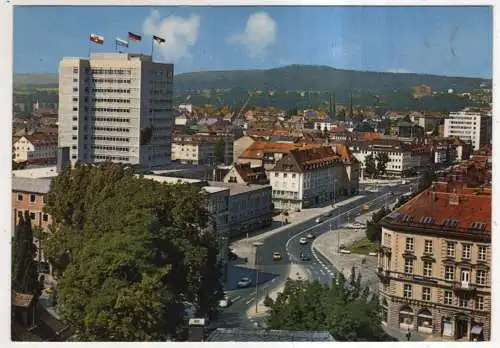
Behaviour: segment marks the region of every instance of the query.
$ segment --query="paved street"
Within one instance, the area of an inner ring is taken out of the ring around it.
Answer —
[[[330,230],[330,225],[340,225],[355,219],[362,214],[363,203],[369,202],[373,210],[386,204],[392,204],[398,195],[408,192],[410,186],[391,183],[386,185],[378,185],[378,192],[366,192],[354,197],[338,198],[335,210],[331,205],[323,207],[309,209],[289,215],[290,224],[234,242],[230,246],[239,257],[239,261],[231,261],[228,270],[228,280],[225,285],[226,292],[232,297],[234,302],[232,306],[223,310],[218,321],[221,327],[248,327],[253,325],[247,317],[248,312],[255,303],[256,294],[255,289],[256,272],[255,267],[255,249],[252,244],[256,242],[264,243],[258,250],[257,259],[259,286],[259,297],[262,301],[266,293],[275,294],[282,286],[287,277],[297,276],[298,272],[301,277],[329,284],[336,269],[327,258],[312,251],[312,244],[300,245],[298,240],[310,233],[318,237]],[[238,289],[236,285],[240,277],[248,277],[253,281],[248,288]],[[320,223],[314,222],[317,216],[324,215],[330,212],[330,216]],[[303,252],[311,257],[311,261],[300,261],[300,252]],[[280,252],[283,258],[277,262],[272,259],[273,252]],[[394,192],[394,197],[384,196],[390,191]],[[342,234],[348,235],[349,231]],[[244,262],[245,257],[248,261]]]

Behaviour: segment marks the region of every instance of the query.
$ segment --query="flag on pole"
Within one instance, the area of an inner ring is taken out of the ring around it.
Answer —
[[[165,39],[155,35],[153,35],[153,40],[157,42],[157,43],[161,45],[165,43],[166,41]]]
[[[141,41],[142,37],[139,35],[135,34],[131,32],[128,32],[128,37],[130,40],[137,41]]]
[[[116,40],[116,45],[119,46],[127,47],[128,49],[129,45],[129,42],[125,40],[121,39],[117,37]]]
[[[103,44],[104,42],[104,37],[100,35],[92,33],[90,35],[90,41],[91,41],[97,44]]]

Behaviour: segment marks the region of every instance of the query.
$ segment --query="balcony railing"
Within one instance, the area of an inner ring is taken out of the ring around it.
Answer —
[[[474,291],[476,290],[476,286],[470,282],[466,281],[457,281],[452,284],[454,290],[463,291]]]

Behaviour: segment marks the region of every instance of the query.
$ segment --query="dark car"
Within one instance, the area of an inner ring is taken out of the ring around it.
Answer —
[[[238,255],[232,251],[231,250],[228,254],[228,259],[231,260],[236,260],[238,259]]]
[[[300,256],[300,260],[303,261],[310,261],[310,257],[308,255],[301,253]]]

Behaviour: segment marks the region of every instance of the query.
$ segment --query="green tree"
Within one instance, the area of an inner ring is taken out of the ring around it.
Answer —
[[[437,180],[436,179],[436,175],[434,171],[430,170],[425,170],[422,175],[422,177],[419,182],[418,191],[420,192],[432,185],[433,181]]]
[[[355,296],[351,285],[347,284],[345,278],[339,273],[337,279],[333,279],[330,287],[315,282],[301,281],[287,281],[283,292],[279,294],[271,308],[268,320],[268,326],[272,329],[292,330],[329,331],[336,340],[343,341],[379,341],[387,338],[380,323],[378,304],[373,302],[373,297],[370,301],[363,290],[362,296]]]
[[[58,307],[62,316],[78,333],[79,339],[93,341],[97,340],[126,341],[134,340],[151,341],[179,337],[183,321],[185,300],[197,306],[199,315],[213,317],[222,294],[219,268],[217,264],[217,245],[215,232],[209,227],[210,217],[206,208],[205,198],[197,186],[184,184],[168,185],[137,177],[129,170],[118,164],[105,163],[97,166],[78,165],[75,169],[65,171],[53,181],[47,203],[47,210],[54,213],[53,217],[57,226],[48,239],[46,251],[51,260],[55,260],[61,274],[58,286]],[[63,208],[70,201],[71,209]]]
[[[386,172],[387,163],[390,161],[388,154],[384,152],[381,152],[376,155],[376,176],[384,175]]]
[[[365,157],[365,174],[371,178],[372,178],[376,175],[377,171],[376,163],[373,154],[370,154]]]
[[[36,265],[34,258],[36,251],[36,247],[33,242],[33,230],[32,230],[30,213],[27,210],[21,217],[19,223],[16,227],[12,245],[12,288],[17,291],[25,293],[39,294]]]
[[[382,231],[381,225],[381,221],[390,211],[390,210],[383,208],[378,211],[372,215],[372,219],[371,220],[367,222],[366,235],[367,239],[373,242],[377,242],[381,241]]]

